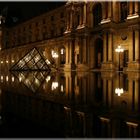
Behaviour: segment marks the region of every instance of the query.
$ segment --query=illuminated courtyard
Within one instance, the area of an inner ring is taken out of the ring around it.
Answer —
[[[83,1],[79,2],[70,0],[64,3],[55,3],[55,8],[52,8],[53,3],[50,3],[48,10],[33,17],[28,17],[28,19],[19,21],[21,16],[12,16],[13,23],[8,14],[8,8],[1,9],[0,22],[0,138],[78,138],[140,138],[140,24],[140,3],[137,1],[132,2],[110,1],[106,2],[98,1]],[[15,3],[15,8],[19,8],[20,3]],[[29,10],[33,10],[25,4],[24,6]]]

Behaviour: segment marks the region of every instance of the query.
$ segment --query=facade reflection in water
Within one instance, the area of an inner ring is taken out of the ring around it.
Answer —
[[[111,73],[105,72],[99,73],[77,72],[54,73],[38,72],[31,72],[29,73],[26,72],[10,74],[5,75],[1,75],[0,84],[0,96],[1,104],[0,106],[2,118],[1,119],[1,123],[6,121],[5,114],[10,114],[22,117],[22,118],[38,125],[37,128],[42,126],[46,127],[54,133],[49,137],[55,137],[55,131],[62,135],[56,135],[56,137],[111,137],[140,137],[140,130],[139,126],[140,122],[139,116],[140,106],[140,95],[139,91],[140,83],[140,77],[139,73]],[[123,93],[119,94],[115,93],[116,89],[123,89]],[[42,134],[41,132],[40,136],[47,137],[46,131]],[[24,133],[21,133],[21,136],[26,136],[24,129]]]

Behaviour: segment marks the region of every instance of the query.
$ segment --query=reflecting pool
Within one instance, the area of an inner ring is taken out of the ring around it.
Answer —
[[[140,136],[140,73],[132,73],[92,72],[50,72],[35,72],[10,72],[0,75],[0,137],[28,137],[35,138],[39,137],[50,138],[122,138],[139,138]]]

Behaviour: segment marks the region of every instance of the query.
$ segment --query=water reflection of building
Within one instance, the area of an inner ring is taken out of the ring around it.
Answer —
[[[139,137],[140,126],[139,113],[140,108],[139,103],[140,102],[139,95],[139,91],[140,77],[139,73],[129,73],[123,74],[103,72],[101,73],[90,73],[86,72],[76,73],[54,73],[46,76],[41,88],[35,93],[31,93],[27,90],[23,88],[25,88],[17,78],[10,75],[1,75],[1,92],[2,109],[6,111],[11,111],[11,112],[26,118],[28,118],[38,122],[38,123],[42,123],[47,125],[48,121],[53,123],[53,126],[57,125],[56,129],[62,126],[65,131],[65,136],[80,137]],[[115,92],[115,88],[123,88],[124,93],[119,96]]]
[[[100,69],[118,69],[120,64],[120,67],[129,70],[139,70],[139,61],[140,57],[139,50],[139,11],[140,6],[138,1],[130,2],[122,2],[116,1],[102,2],[98,1],[94,2],[85,1],[81,2],[74,2],[68,1],[65,5],[56,9],[27,21],[14,27],[9,28],[5,27],[3,23],[4,19],[5,18],[1,17],[1,41],[2,41],[0,54],[1,60],[1,69],[4,70],[8,69],[31,49],[31,48],[36,47],[49,59],[55,61],[58,67],[67,70],[75,69],[79,70]],[[114,52],[118,45],[121,45],[124,50],[120,55],[120,60],[118,57],[118,53]]]

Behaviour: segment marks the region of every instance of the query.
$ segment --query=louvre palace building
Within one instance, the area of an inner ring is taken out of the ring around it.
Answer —
[[[6,27],[4,23],[5,17],[1,16],[1,24],[0,37],[1,41],[0,52],[0,67],[1,71],[5,71],[9,69],[20,60],[34,48],[38,50],[48,65],[51,64],[55,65],[55,67],[61,70],[68,71],[74,70],[79,71],[101,70],[102,71],[107,70],[112,71],[120,69],[124,71],[139,71],[140,69],[140,19],[139,15],[140,11],[140,3],[137,1],[132,2],[122,1],[124,2],[116,1],[101,2],[99,1],[82,1],[78,2],[74,1],[67,1],[66,4],[43,14],[30,19],[24,22],[12,27]],[[28,61],[24,62],[28,64]]]

